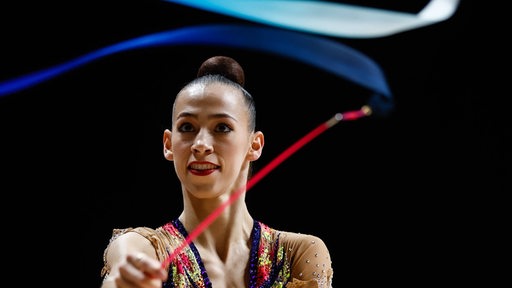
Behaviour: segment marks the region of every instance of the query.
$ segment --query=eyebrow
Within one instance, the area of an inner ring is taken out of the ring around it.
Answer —
[[[218,113],[209,115],[208,116],[209,119],[213,119],[228,118],[238,122],[238,120],[229,114],[225,113]],[[197,114],[196,114],[189,112],[182,112],[177,115],[177,119],[188,117],[196,118],[197,120]]]

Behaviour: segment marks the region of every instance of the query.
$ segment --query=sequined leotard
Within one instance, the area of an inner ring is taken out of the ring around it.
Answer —
[[[249,288],[278,287],[296,288],[301,287],[318,287],[325,288],[332,287],[332,280],[333,272],[329,254],[322,240],[315,236],[275,230],[258,221],[254,221],[251,237],[251,246],[249,263]],[[213,288],[196,246],[192,242],[171,260],[169,267],[169,278],[163,285],[164,288],[184,287]],[[161,262],[171,254],[174,249],[183,243],[188,235],[180,220],[176,219],[156,229],[143,227],[120,229],[114,229],[110,242],[122,234],[132,231],[138,233],[148,239],[152,244],[157,252],[158,257]],[[102,276],[107,276],[110,269],[104,256],[104,266],[101,272]],[[105,256],[108,249],[108,246],[105,250]]]

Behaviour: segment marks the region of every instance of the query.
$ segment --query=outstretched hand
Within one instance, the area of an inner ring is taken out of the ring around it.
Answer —
[[[113,273],[109,275],[101,287],[103,288],[111,287],[122,288],[142,287],[147,288],[155,287],[162,288],[162,282],[167,279],[167,271],[163,268],[161,263],[141,252],[133,254],[127,254],[125,261],[121,262],[116,270],[119,273]]]

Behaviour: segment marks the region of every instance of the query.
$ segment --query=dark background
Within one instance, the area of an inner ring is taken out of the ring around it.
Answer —
[[[3,212],[10,257],[20,267],[11,272],[26,276],[21,281],[78,287],[99,287],[102,255],[113,228],[142,225],[156,227],[177,216],[181,209],[181,193],[172,166],[162,155],[162,131],[170,125],[170,103],[180,87],[193,78],[200,62],[213,55],[224,54],[236,58],[246,70],[246,86],[258,102],[258,128],[265,133],[266,144],[262,158],[256,163],[255,170],[264,166],[301,137],[337,113],[355,109],[364,104],[369,92],[354,84],[318,69],[270,54],[224,47],[196,46],[165,46],[120,53],[95,61],[31,88],[0,98],[0,111]],[[332,38],[367,55],[380,65],[386,76],[395,101],[395,110],[387,117],[370,117],[351,122],[342,122],[323,133],[284,162],[247,193],[247,201],[254,217],[276,228],[317,235],[324,239],[332,253],[336,285],[364,286],[368,284],[407,285],[421,283],[435,283],[438,276],[447,275],[461,248],[451,236],[464,229],[473,218],[465,212],[468,199],[478,198],[467,191],[502,192],[502,178],[510,171],[501,167],[504,131],[499,128],[494,106],[474,91],[480,72],[471,64],[472,18],[475,12],[472,2],[462,0],[454,16],[443,22],[386,37],[367,39]],[[65,62],[101,48],[140,36],[202,23],[249,23],[238,19],[161,1],[69,2],[64,3],[30,2],[1,4],[1,26],[0,81]],[[429,1],[338,1],[417,14]],[[435,267],[429,264],[447,249]]]

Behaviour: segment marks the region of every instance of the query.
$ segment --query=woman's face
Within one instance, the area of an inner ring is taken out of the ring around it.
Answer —
[[[196,84],[186,88],[179,93],[176,100],[173,113],[173,125],[172,132],[168,131],[164,135],[164,142],[167,134],[170,139],[170,146],[163,147],[168,149],[166,158],[173,161],[177,175],[181,182],[183,188],[197,198],[213,198],[239,188],[246,183],[248,170],[250,161],[255,160],[260,156],[258,151],[255,155],[254,149],[261,151],[263,140],[261,133],[253,133],[248,130],[248,111],[243,99],[242,92],[228,85],[220,83],[215,83],[207,85]]]

